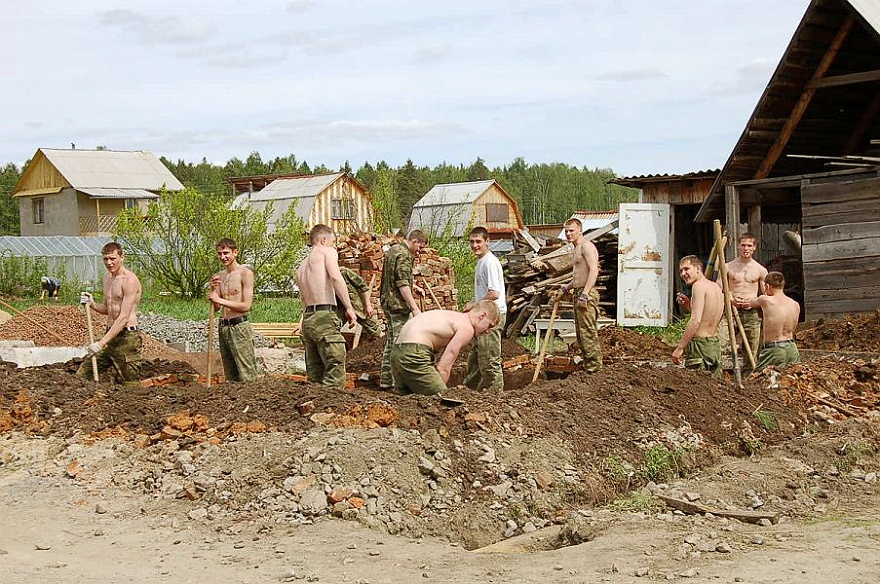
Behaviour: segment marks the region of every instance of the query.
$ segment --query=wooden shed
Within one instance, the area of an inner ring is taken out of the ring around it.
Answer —
[[[880,305],[880,5],[874,0],[812,0],[743,132],[695,218],[700,222],[723,218],[733,243],[744,228],[761,235],[766,224],[796,225],[801,229],[802,253],[794,258],[803,276],[803,300],[807,319],[873,311]]]
[[[503,238],[512,237],[513,231],[525,227],[516,201],[494,180],[485,180],[471,182],[442,184],[436,185],[417,202],[413,207],[408,230],[419,228],[432,236],[444,235],[451,236],[466,236],[469,229],[475,226],[483,226],[494,236]]]
[[[149,200],[156,199],[162,188],[172,191],[183,190],[183,186],[153,153],[142,151],[75,150],[40,148],[29,162],[11,195],[19,199],[21,236],[107,236],[115,231],[117,214],[125,208],[137,207],[145,210]]]
[[[270,230],[287,210],[293,207],[295,214],[304,221],[308,230],[317,224],[326,224],[340,234],[347,234],[359,231],[371,231],[373,224],[372,199],[363,185],[349,173],[339,172],[330,174],[310,175],[287,175],[229,178],[238,193],[232,208],[248,205],[262,209],[271,202],[273,206],[273,214],[270,220]],[[254,191],[255,185],[259,190]]]

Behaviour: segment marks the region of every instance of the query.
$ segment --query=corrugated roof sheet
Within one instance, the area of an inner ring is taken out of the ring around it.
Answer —
[[[442,184],[436,185],[425,194],[419,201],[415,203],[414,208],[449,205],[458,205],[472,202],[493,185],[494,180],[472,181],[471,182]]]
[[[720,169],[708,169],[684,174],[652,174],[637,176],[615,178],[608,181],[609,184],[615,184],[637,188],[636,184],[655,182],[666,182],[680,180],[692,180],[706,178],[714,178],[720,173]]]
[[[314,198],[326,189],[346,173],[339,172],[331,174],[286,178],[279,178],[274,180],[261,190],[251,194],[250,201],[252,202],[287,199]]]
[[[63,236],[0,236],[0,253],[14,256],[51,257],[100,256],[102,246],[113,240],[111,237],[85,237]]]
[[[158,195],[149,191],[141,189],[124,189],[102,188],[78,188],[77,190],[93,198],[100,199],[159,199]]]
[[[582,226],[582,232],[586,233],[605,226],[618,220],[618,212],[614,211],[597,212],[587,211],[575,211],[570,218],[581,220]],[[557,238],[565,240],[564,226]],[[616,229],[610,233],[618,233]]]
[[[454,236],[463,236],[465,231],[470,226],[473,208],[464,204],[448,204],[444,205],[424,206],[419,208],[413,207],[407,232],[416,229],[420,229],[432,236],[443,234]]]
[[[68,182],[76,189],[89,188],[116,188],[139,189],[158,191],[164,186],[169,190],[182,190],[184,187],[154,154],[145,151],[67,150],[41,148],[40,151]]]

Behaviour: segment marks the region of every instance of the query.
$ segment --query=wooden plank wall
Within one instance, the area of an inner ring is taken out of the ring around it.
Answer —
[[[845,314],[870,312],[880,307],[880,178],[864,180],[812,185],[802,187],[803,250],[805,289],[805,306],[807,318],[842,318]]]

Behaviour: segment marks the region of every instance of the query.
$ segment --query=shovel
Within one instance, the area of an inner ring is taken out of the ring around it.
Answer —
[[[440,404],[445,407],[457,407],[465,404],[465,401],[463,400],[447,397],[440,395]]]
[[[561,298],[561,294],[558,294],[555,298],[552,310],[551,316],[536,366],[532,381],[532,384],[536,382],[540,374],[549,344],[554,335],[554,331],[553,326],[556,318],[558,306]]]
[[[92,322],[91,307],[87,304],[82,306],[84,306],[86,314],[88,331],[88,335],[90,346],[95,343],[94,336],[94,332]],[[91,361],[94,381],[99,381],[99,377],[97,359],[95,354],[91,354]]]

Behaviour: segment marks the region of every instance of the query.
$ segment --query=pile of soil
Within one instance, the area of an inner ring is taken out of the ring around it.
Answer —
[[[796,332],[796,337],[800,348],[833,351],[846,351],[880,353],[880,309],[868,314],[849,316],[842,320],[819,320],[801,324]]]
[[[617,326],[608,326],[600,329],[599,334],[603,355],[603,359],[607,362],[621,361],[637,359],[644,360],[661,360],[668,361],[674,348],[659,338],[641,334],[631,329]]]

